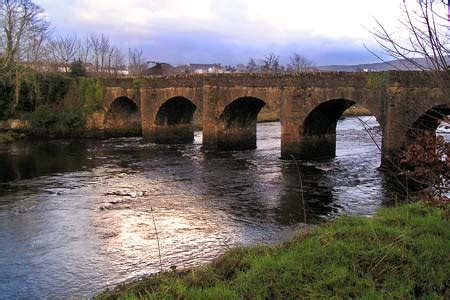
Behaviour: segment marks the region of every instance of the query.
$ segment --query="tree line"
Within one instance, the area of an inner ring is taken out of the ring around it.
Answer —
[[[119,74],[120,70],[128,69],[132,75],[140,75],[147,65],[142,51],[137,49],[129,49],[128,53],[125,53],[112,43],[109,37],[102,33],[89,33],[85,38],[80,38],[76,35],[70,35],[66,36],[56,35],[54,27],[46,20],[43,8],[29,0],[0,0],[0,70],[2,74],[6,74],[17,71],[18,65],[29,67],[41,71],[68,72],[73,63],[76,68],[77,64],[88,68],[88,72],[106,74]]]
[[[96,74],[119,75],[126,69],[129,75],[136,76],[142,75],[147,68],[149,62],[144,55],[143,51],[139,49],[130,49],[125,53],[111,42],[110,38],[105,34],[92,32],[81,38],[75,34],[64,36],[56,34],[53,26],[46,20],[43,8],[29,0],[0,0],[0,69],[3,73],[14,70],[18,63],[41,71],[64,72],[74,71],[75,75],[85,75],[86,71]],[[281,64],[279,56],[271,52],[260,59],[250,58],[246,68],[239,71],[272,73],[283,72],[303,72],[311,69],[313,63],[298,53],[294,53],[290,58],[290,63],[285,66]],[[238,71],[236,68],[230,68],[230,70]]]

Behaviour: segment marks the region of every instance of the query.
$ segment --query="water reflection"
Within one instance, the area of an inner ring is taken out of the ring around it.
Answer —
[[[161,249],[162,266],[166,271],[172,264],[181,267],[196,265],[212,259],[232,245],[279,241],[289,235],[304,218],[297,169],[292,162],[280,160],[280,125],[276,123],[258,124],[258,149],[244,152],[201,152],[201,133],[196,133],[194,144],[168,146],[143,143],[140,139],[112,139],[103,141],[32,143],[23,143],[0,147],[0,253],[0,295],[7,298],[49,297],[53,298],[88,297],[104,288],[141,275],[157,271],[160,266],[153,218],[156,223]],[[336,159],[318,163],[300,162],[306,213],[308,222],[315,222],[344,213],[370,214],[388,198],[382,174],[377,170],[380,162],[379,150],[354,119],[350,118],[339,122]],[[368,122],[376,128],[376,120],[368,118]]]
[[[87,165],[87,156],[85,143],[81,141],[62,141],[40,142],[42,141],[26,142],[21,141],[10,145],[0,146],[0,183],[5,182],[34,178],[43,175],[54,173],[58,173],[76,171]]]

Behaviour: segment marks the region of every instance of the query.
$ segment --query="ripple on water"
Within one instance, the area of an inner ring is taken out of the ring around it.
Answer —
[[[347,213],[370,214],[386,200],[388,191],[379,170],[380,155],[377,147],[352,117],[338,123],[337,159],[320,162],[300,162],[303,190],[299,188],[299,179],[296,167],[292,162],[280,160],[280,123],[258,124],[258,149],[244,152],[201,152],[201,133],[195,133],[195,142],[190,145],[159,145],[142,142],[139,138],[55,143],[16,144],[10,149],[0,149],[0,203],[0,296],[8,298],[48,297],[52,298],[87,297],[109,286],[159,270],[160,266],[156,236],[159,237],[162,265],[165,270],[174,265],[180,268],[198,265],[212,259],[232,246],[278,241],[287,237],[304,219],[304,209],[309,223]],[[374,128],[378,125],[372,117],[364,120]],[[305,210],[300,198],[303,191]]]

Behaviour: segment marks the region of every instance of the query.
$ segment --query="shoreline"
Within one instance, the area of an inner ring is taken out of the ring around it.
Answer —
[[[450,221],[444,218],[444,210],[416,203],[388,208],[382,208],[373,217],[353,216],[342,216],[332,221],[324,223],[312,229],[301,230],[286,242],[274,245],[262,245],[250,247],[234,248],[210,263],[199,267],[151,275],[117,286],[111,290],[107,289],[93,299],[148,299],[159,298],[208,299],[273,298],[327,298],[331,297],[346,298],[371,297],[380,298],[449,297],[448,280],[450,276],[450,260],[447,254],[450,247]]]

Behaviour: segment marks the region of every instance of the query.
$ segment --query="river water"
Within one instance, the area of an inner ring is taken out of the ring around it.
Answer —
[[[320,162],[300,162],[303,189],[304,207],[298,173],[293,162],[280,160],[280,123],[258,124],[258,150],[238,152],[201,152],[201,132],[196,133],[194,145],[158,145],[145,143],[139,138],[112,139],[99,141],[75,141],[23,142],[0,147],[0,298],[50,298],[89,297],[107,287],[173,266],[180,268],[197,265],[213,259],[232,246],[281,241],[286,238],[305,221],[315,223],[343,214],[372,214],[379,207],[390,203],[391,188],[379,169],[381,153],[357,118],[348,118],[338,123],[337,154],[336,159]],[[364,120],[376,133],[378,126],[374,118],[365,116]],[[375,134],[375,141],[380,145],[380,136]]]

